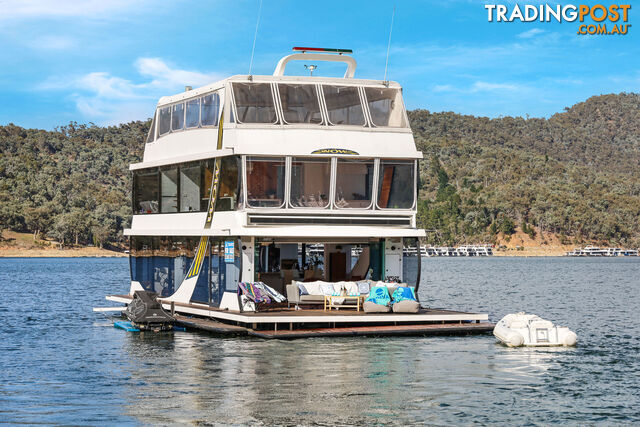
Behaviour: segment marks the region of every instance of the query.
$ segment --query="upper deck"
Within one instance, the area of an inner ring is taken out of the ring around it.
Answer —
[[[415,159],[423,157],[415,145],[402,98],[402,89],[398,83],[353,78],[355,60],[349,56],[302,53],[282,58],[273,76],[236,75],[206,86],[159,99],[145,147],[143,162],[131,166],[131,170],[227,155],[305,155],[347,155],[351,158],[384,158]],[[344,78],[309,76],[285,76],[284,69],[290,60],[347,62],[348,68]],[[218,126],[222,115],[224,132],[221,150],[216,150]]]

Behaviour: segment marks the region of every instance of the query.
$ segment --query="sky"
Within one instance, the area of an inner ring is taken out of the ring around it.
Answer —
[[[251,74],[272,74],[278,59],[290,53],[293,46],[315,46],[353,49],[358,65],[356,77],[383,80],[392,13],[395,5],[387,78],[403,85],[406,107],[492,117],[507,116],[548,117],[594,95],[624,92],[640,92],[640,10],[630,9],[628,35],[577,35],[579,22],[489,22],[485,3],[513,5],[541,4],[536,2],[462,0],[434,1],[390,1],[362,0],[323,1],[263,0]],[[248,74],[260,0],[209,1],[89,0],[0,0],[0,125],[11,123],[24,127],[50,129],[73,122],[111,125],[150,118],[159,97],[183,91],[185,85],[198,87],[235,74]],[[340,70],[320,62],[315,75],[338,75]],[[299,62],[290,72],[307,74]]]

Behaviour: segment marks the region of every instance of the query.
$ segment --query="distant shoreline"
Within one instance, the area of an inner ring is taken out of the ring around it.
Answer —
[[[74,258],[78,257],[89,258],[117,258],[128,257],[127,253],[97,248],[90,247],[88,248],[48,249],[29,249],[7,248],[0,248],[0,258]]]
[[[53,248],[41,249],[23,249],[5,247],[0,249],[0,258],[74,258],[78,257],[89,258],[119,258],[128,257],[128,253],[103,249],[93,247],[58,249]],[[555,257],[564,255],[564,251],[529,251],[525,250],[521,251],[509,250],[511,251],[494,251],[494,257]],[[440,258],[457,258],[455,257],[437,257]]]

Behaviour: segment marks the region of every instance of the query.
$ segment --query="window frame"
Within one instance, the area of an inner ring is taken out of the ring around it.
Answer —
[[[201,100],[202,96],[198,96],[198,97],[187,99],[184,102],[184,110],[185,114],[184,121],[184,125],[183,129],[186,130],[196,129],[200,127],[201,125]],[[198,101],[198,108],[197,106],[198,113],[198,117],[196,126],[188,127],[187,126],[187,111],[189,102],[193,102],[191,101]]]
[[[216,128],[219,126],[220,118],[220,114],[223,109],[223,98],[220,93],[221,88],[213,91],[205,93],[197,97],[200,99],[200,104],[199,121],[198,128],[202,128],[207,129]],[[202,99],[207,95],[218,96],[218,108],[215,117],[214,124],[210,125],[202,125],[202,108],[203,104]],[[194,127],[189,129],[195,129]]]
[[[362,128],[371,127],[369,122],[368,111],[367,106],[363,97],[361,85],[353,85],[343,84],[332,83],[328,84],[320,84],[320,90],[322,98],[322,107],[326,120],[326,125],[332,127],[340,126],[344,126],[350,128]],[[361,125],[357,124],[335,124],[331,122],[328,108],[324,91],[324,86],[331,87],[344,87],[355,88],[358,94],[362,111],[364,122],[365,123]]]
[[[287,182],[287,188],[290,190],[287,198],[287,204],[289,208],[299,210],[297,209],[308,210],[325,210],[333,208],[332,194],[333,180],[333,166],[335,157],[329,157],[297,156],[288,156],[290,162],[289,167],[289,178]],[[329,172],[328,176],[329,180],[329,186],[326,206],[321,207],[319,206],[294,206],[291,199],[291,194],[293,182],[292,180],[293,174],[293,163],[297,161],[302,162],[309,161],[311,160],[328,160],[329,168]]]
[[[325,107],[322,96],[320,85],[315,83],[299,82],[275,82],[274,84],[277,97],[278,111],[279,111],[281,124],[285,125],[304,126],[308,126],[312,127],[323,126],[327,125],[327,119],[325,111]],[[311,123],[293,122],[291,123],[286,120],[281,98],[280,89],[280,85],[312,86],[315,92],[320,114],[320,123]]]
[[[282,109],[279,103],[275,89],[274,90],[275,83],[271,82],[251,81],[231,81],[229,85],[232,99],[232,107],[235,123],[243,125],[264,126],[282,125]],[[246,85],[259,84],[267,85],[270,87],[271,97],[276,118],[275,122],[269,123],[264,122],[258,123],[254,123],[250,122],[246,123],[241,120],[237,110],[237,105],[234,84],[242,84]]]
[[[376,175],[378,159],[373,157],[358,158],[354,159],[342,157],[335,157],[335,172],[333,184],[333,188],[334,192],[333,196],[332,205],[337,210],[375,210],[374,207],[377,202],[375,198],[377,194],[377,177]],[[371,197],[370,204],[366,207],[339,207],[337,204],[337,198],[338,168],[338,164],[340,160],[354,163],[359,161],[364,163],[370,161],[373,165],[372,172],[373,176],[371,188]]]
[[[373,120],[369,106],[368,97],[367,99],[366,90],[367,88],[374,89],[381,89],[380,87],[368,85],[362,85],[362,94],[365,105],[366,103],[368,117],[370,124],[370,128],[383,129],[410,129],[408,117],[404,103],[404,100],[402,88],[387,87],[384,89],[390,89],[395,90],[400,94],[401,113],[405,126],[384,126],[376,125]]]
[[[186,103],[187,102],[183,101],[181,102],[177,102],[173,104],[171,104],[171,113],[170,128],[170,132],[168,133],[173,133],[180,132],[185,130],[185,123],[186,107]],[[178,105],[182,105],[182,127],[180,128],[175,129],[173,128],[173,124],[174,110]]]
[[[378,158],[378,169],[376,172],[376,180],[377,184],[376,192],[375,209],[383,211],[391,211],[395,212],[402,211],[407,211],[412,210],[416,208],[417,200],[417,159],[392,159]],[[381,208],[378,204],[378,190],[380,187],[380,170],[383,166],[384,161],[401,163],[404,162],[408,163],[411,162],[413,163],[413,188],[412,192],[413,196],[413,201],[412,205],[408,208]]]
[[[285,209],[289,208],[288,200],[290,165],[290,156],[272,156],[250,155],[245,155],[243,158],[242,170],[243,182],[244,203],[245,209]],[[250,158],[260,159],[257,161],[282,160],[284,164],[284,177],[283,200],[279,206],[255,206],[251,205],[249,197],[248,178],[248,163],[253,160]]]

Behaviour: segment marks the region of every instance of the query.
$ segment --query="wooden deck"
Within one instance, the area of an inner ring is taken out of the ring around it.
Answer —
[[[326,311],[322,309],[310,309],[280,308],[267,311],[253,312],[243,312],[214,308],[205,304],[193,303],[188,304],[180,303],[174,303],[175,312],[184,315],[211,318],[223,323],[236,324],[254,329],[259,329],[258,325],[263,324],[274,329],[279,329],[286,326],[293,330],[292,325],[305,324],[310,328],[314,324],[320,324],[334,326],[338,324],[378,324],[397,325],[401,323],[459,323],[474,322],[478,323],[488,321],[488,315],[483,313],[470,313],[450,310],[431,308],[422,308],[419,313],[412,314],[394,313],[366,313],[352,309],[346,309]],[[128,304],[132,298],[128,295],[108,295],[106,300]],[[163,307],[167,310],[171,310],[171,305],[163,302]]]
[[[306,309],[282,308],[258,313],[221,310],[202,304],[190,304],[174,303],[176,325],[189,329],[224,335],[248,335],[266,339],[290,339],[316,337],[375,336],[416,335],[424,336],[435,335],[457,335],[480,334],[490,332],[495,325],[487,322],[487,315],[439,309],[424,308],[415,314],[398,314],[394,313],[370,314],[353,310],[327,311],[320,309]],[[114,295],[106,298],[111,301],[129,303],[132,298],[128,295]],[[165,303],[163,308],[170,310],[172,305]]]
[[[456,335],[479,334],[491,332],[495,325],[490,323],[465,323],[459,324],[419,324],[392,326],[365,326],[330,328],[323,328],[288,330],[272,330],[264,331],[248,330],[249,335],[255,336],[268,339],[289,339],[319,337],[371,336],[422,335],[420,336],[437,335]]]
[[[244,327],[219,322],[212,319],[208,319],[195,317],[191,317],[175,314],[174,316],[176,320],[176,325],[184,327],[188,329],[200,330],[220,334],[224,334],[247,335],[248,329]]]

